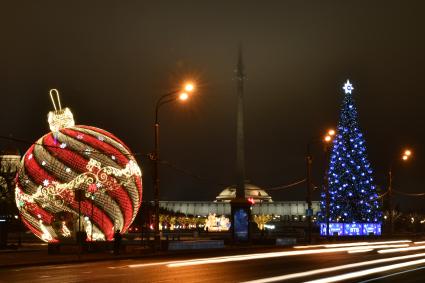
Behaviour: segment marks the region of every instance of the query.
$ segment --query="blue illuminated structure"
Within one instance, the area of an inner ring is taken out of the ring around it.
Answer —
[[[358,123],[358,117],[352,93],[354,89],[348,79],[343,88],[345,93],[336,134],[335,138],[333,142],[328,173],[329,199],[329,234],[342,236],[351,235],[367,235],[372,234],[377,235],[381,235],[381,226],[382,212],[373,178],[371,165],[367,159],[365,141],[364,137],[360,130]],[[322,192],[322,197],[321,206],[322,210],[321,217],[321,235],[326,235],[326,194]]]
[[[381,224],[379,223],[329,223],[329,234],[335,236],[360,236],[377,235],[381,235]],[[320,223],[320,235],[326,235],[326,223]]]

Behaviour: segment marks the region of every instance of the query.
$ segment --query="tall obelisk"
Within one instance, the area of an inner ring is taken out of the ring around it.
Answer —
[[[245,197],[245,162],[244,139],[244,82],[245,78],[242,54],[242,47],[239,46],[238,62],[236,71],[238,104],[237,106],[236,153],[237,163],[236,161],[237,176],[236,197],[231,202],[231,230],[234,243],[250,242],[251,236],[250,229],[251,209],[251,205]]]
[[[236,198],[245,198],[245,163],[244,134],[244,82],[245,78],[243,60],[242,50],[242,46],[240,44],[238,52],[238,58],[236,74],[237,84],[237,116],[236,143],[237,175]]]

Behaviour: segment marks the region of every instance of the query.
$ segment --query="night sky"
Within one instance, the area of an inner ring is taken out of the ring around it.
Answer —
[[[48,92],[50,88],[59,88],[63,105],[71,107],[77,124],[93,125],[110,131],[126,142],[134,152],[145,154],[153,150],[153,126],[155,101],[160,95],[176,88],[186,79],[194,80],[198,85],[196,95],[188,102],[169,104],[161,108],[161,158],[173,165],[161,167],[161,194],[163,200],[213,200],[223,187],[235,183],[236,68],[238,44],[242,42],[247,78],[245,89],[246,155],[247,177],[254,184],[266,188],[289,183],[305,177],[305,150],[307,141],[336,125],[343,96],[342,85],[348,77],[352,81],[362,130],[366,137],[368,154],[375,172],[376,184],[385,189],[389,165],[394,160],[394,188],[406,192],[424,192],[425,144],[425,105],[424,101],[425,65],[425,1],[143,1],[57,1],[3,1],[0,7],[0,92],[1,98],[0,135],[34,141],[48,132],[47,114],[52,108]],[[305,200],[305,184],[290,190],[270,193],[275,200]],[[319,185],[324,168],[323,148],[318,143],[314,148],[314,183]],[[138,155],[144,174],[144,199],[152,199],[150,162]],[[403,208],[421,207],[425,199],[397,197]],[[404,146],[410,146],[415,156],[408,164],[400,164],[399,155]],[[16,143],[23,153],[28,145]],[[5,147],[11,143],[3,140],[0,144]]]

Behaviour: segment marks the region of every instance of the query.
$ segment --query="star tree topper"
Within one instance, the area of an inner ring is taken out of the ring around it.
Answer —
[[[345,94],[349,94],[347,93],[351,94],[354,89],[354,88],[348,79],[347,79],[346,83],[344,85],[343,89],[345,92]]]

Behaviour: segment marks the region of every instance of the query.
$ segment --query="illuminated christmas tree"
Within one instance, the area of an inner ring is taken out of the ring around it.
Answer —
[[[372,175],[373,171],[366,154],[366,147],[364,137],[359,128],[358,117],[352,93],[354,89],[351,83],[347,80],[343,88],[345,94],[340,115],[340,118],[330,157],[330,161],[328,173],[329,199],[329,210],[330,234],[348,235],[381,234],[381,229],[380,224],[382,213],[376,189]],[[326,193],[322,193],[322,203],[321,201],[323,219],[326,222]],[[321,234],[326,236],[326,223],[321,224]]]

